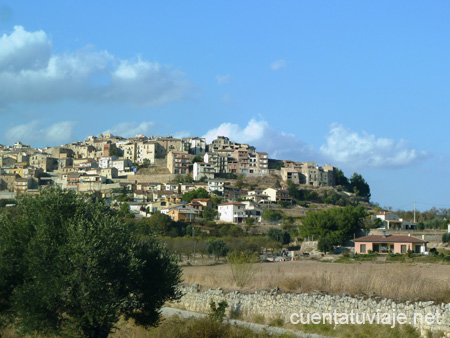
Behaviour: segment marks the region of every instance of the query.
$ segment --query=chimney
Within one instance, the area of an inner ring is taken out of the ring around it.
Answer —
[[[386,231],[383,231],[383,238],[386,238]]]
[[[408,233],[408,237],[412,236],[410,235],[412,234]]]
[[[425,240],[425,236],[426,235],[422,234],[422,240]]]

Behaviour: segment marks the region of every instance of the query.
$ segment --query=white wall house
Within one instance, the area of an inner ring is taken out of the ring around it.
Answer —
[[[244,223],[248,217],[245,210],[245,206],[243,203],[235,202],[229,202],[218,205],[218,212],[219,220],[229,223],[239,224],[240,223]]]
[[[119,172],[124,171],[130,171],[133,163],[132,162],[130,159],[122,159],[120,160],[115,160],[111,161],[111,165],[110,166],[115,168],[118,169]]]
[[[224,192],[224,181],[222,180],[208,180],[208,192],[210,193],[215,191],[220,193],[222,196]]]
[[[108,156],[106,157],[101,157],[98,161],[99,168],[106,168],[111,167],[112,160],[113,161],[114,161],[118,159],[116,156]]]

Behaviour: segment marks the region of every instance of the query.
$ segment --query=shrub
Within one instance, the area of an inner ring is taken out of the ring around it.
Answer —
[[[243,287],[248,284],[249,281],[253,278],[256,273],[256,269],[254,264],[257,259],[257,254],[250,255],[246,255],[243,253],[234,252],[228,256],[228,262],[231,269],[233,278],[235,282],[238,287]]]
[[[208,316],[211,320],[219,322],[222,322],[225,316],[225,312],[227,307],[228,307],[228,303],[224,300],[222,301],[216,305],[217,304],[213,301],[210,302],[210,312]]]

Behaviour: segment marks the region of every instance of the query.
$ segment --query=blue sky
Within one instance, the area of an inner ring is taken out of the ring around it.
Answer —
[[[205,136],[227,135],[233,140],[252,144],[276,158],[331,164],[341,168],[348,177],[355,171],[363,175],[371,187],[373,200],[384,206],[409,209],[416,200],[419,209],[450,206],[450,164],[448,128],[450,124],[450,2],[446,1],[338,1],[152,1],[0,1],[0,144],[11,144],[19,139],[34,146],[62,144],[106,131],[125,136],[144,135]]]

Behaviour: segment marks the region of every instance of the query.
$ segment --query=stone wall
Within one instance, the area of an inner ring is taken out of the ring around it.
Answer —
[[[219,302],[223,300],[227,301],[230,310],[240,313],[243,317],[250,319],[256,316],[262,316],[268,319],[281,318],[288,324],[292,313],[311,313],[333,313],[334,309],[338,313],[345,313],[350,315],[351,311],[360,315],[365,314],[369,315],[387,313],[392,314],[404,313],[407,317],[409,322],[420,331],[425,337],[428,331],[440,331],[450,336],[450,303],[437,305],[432,302],[417,302],[397,303],[391,300],[367,299],[350,297],[345,295],[339,296],[334,296],[318,294],[304,294],[282,293],[278,290],[266,291],[256,291],[252,293],[242,293],[238,291],[226,292],[220,289],[214,289],[202,290],[196,283],[191,286],[183,286],[182,291],[184,295],[180,301],[171,305],[192,311],[205,313],[209,312],[211,301]],[[441,324],[428,325],[419,321],[414,325],[413,320],[415,313],[424,316],[428,313],[439,314]]]

